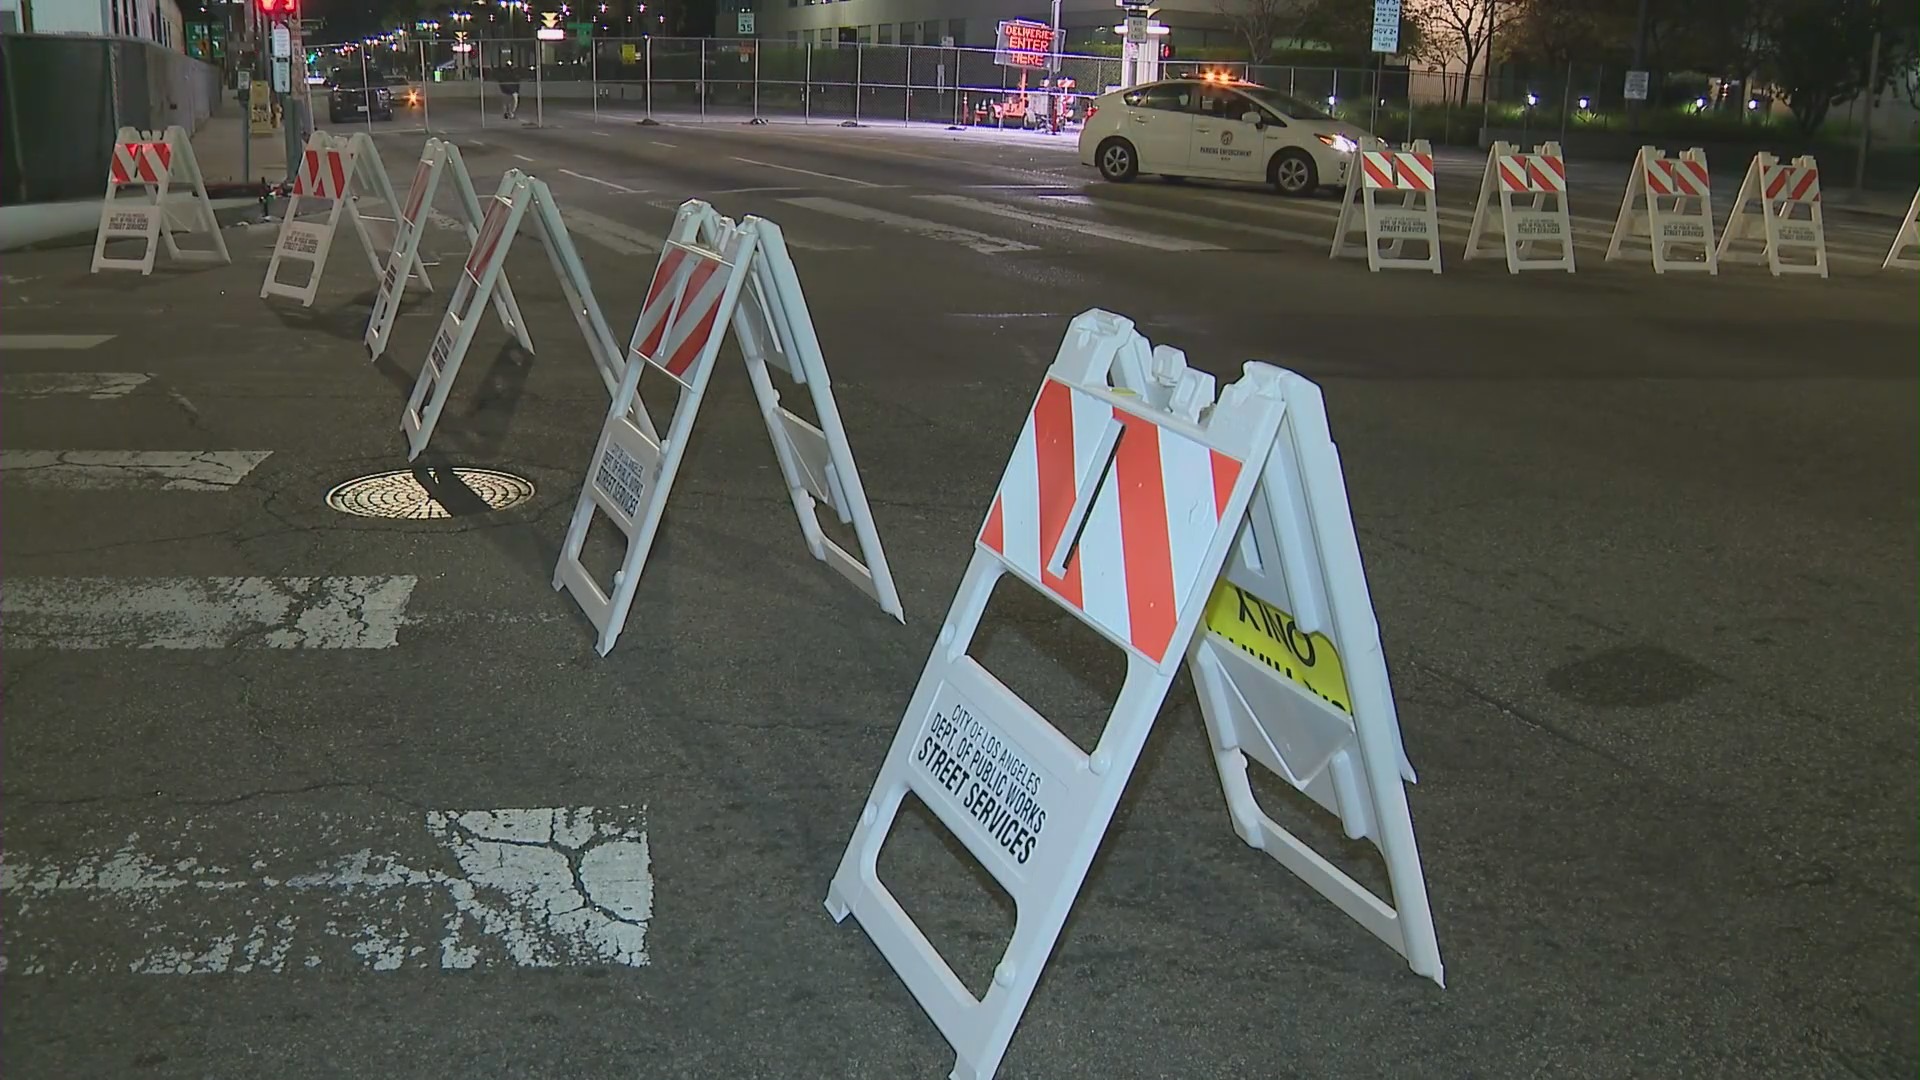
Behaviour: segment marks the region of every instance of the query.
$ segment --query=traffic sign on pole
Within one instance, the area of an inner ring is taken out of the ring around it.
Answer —
[[[1372,26],[1371,51],[1386,54],[1396,53],[1398,49],[1402,4],[1402,0],[1375,0]]]

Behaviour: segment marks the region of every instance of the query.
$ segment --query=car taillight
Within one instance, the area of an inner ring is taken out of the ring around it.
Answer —
[[[1085,117],[1086,120],[1090,120],[1094,117],[1098,110],[1096,105],[1090,104],[1086,106]]]

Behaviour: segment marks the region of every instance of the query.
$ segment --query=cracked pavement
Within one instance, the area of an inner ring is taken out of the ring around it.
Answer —
[[[946,610],[1038,379],[1072,313],[1103,304],[1225,379],[1249,356],[1293,365],[1324,387],[1418,784],[1409,794],[1449,983],[1443,992],[1232,832],[1189,684],[1177,681],[1000,1077],[1910,1077],[1920,1066],[1916,1019],[1915,520],[1920,508],[1912,278],[1851,273],[1823,283],[1727,273],[1711,282],[1582,265],[1573,278],[1450,265],[1439,279],[1328,266],[1323,250],[1145,254],[1020,232],[1037,250],[990,255],[883,230],[824,231],[783,200],[1075,178],[1065,156],[864,131],[846,144],[774,130],[601,127],[549,109],[550,128],[457,134],[480,189],[534,157],[562,206],[660,236],[680,195],[711,192],[727,214],[762,213],[817,245],[793,254],[908,619],[902,628],[807,554],[745,376],[724,352],[625,632],[608,658],[550,575],[607,403],[542,253],[523,235],[508,265],[539,352],[520,357],[490,321],[467,358],[428,463],[503,469],[532,481],[534,498],[504,513],[399,522],[341,516],[323,502],[338,483],[406,466],[398,418],[446,296],[408,300],[387,358],[369,365],[358,340],[372,283],[350,246],[337,252],[312,312],[257,300],[269,230],[232,229],[232,268],[89,276],[85,248],[9,254],[0,321],[9,334],[116,334],[93,350],[8,350],[2,390],[6,872],[73,871],[131,849],[160,878],[244,884],[116,894],[4,890],[7,1076],[906,1078],[945,1076],[952,1055],[857,926],[832,924],[820,901]],[[1086,746],[1123,671],[1120,655],[1039,598],[1002,588],[980,632],[981,661]],[[879,872],[969,986],[981,987],[1012,920],[920,815],[904,812]],[[574,239],[616,335],[633,325],[647,262],[583,233]],[[77,465],[134,474],[132,452],[207,468],[240,451],[268,455],[185,491],[160,469],[88,486],[31,479]],[[1376,860],[1270,784],[1263,803],[1361,881],[1377,884]],[[1140,184],[1127,195],[1198,209],[1218,192]],[[381,134],[390,173],[404,184],[419,136]],[[597,858],[554,837],[560,814],[594,823]],[[463,255],[437,227],[426,245],[449,273]],[[558,173],[562,167],[650,192],[635,197]]]

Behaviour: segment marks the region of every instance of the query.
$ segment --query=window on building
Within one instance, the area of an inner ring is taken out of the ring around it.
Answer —
[[[859,26],[857,33],[856,42],[861,45],[870,44],[872,41],[873,26]]]
[[[803,37],[803,43],[806,47],[810,48],[814,46],[816,42],[816,31],[812,29],[804,30]]]
[[[921,36],[923,43],[931,45],[939,45],[941,36],[941,23],[937,20],[929,20],[922,23]]]
[[[953,38],[955,46],[963,46],[967,44],[966,37],[966,19],[949,19],[948,23],[947,34]]]
[[[788,45],[798,45],[800,38],[800,32],[796,30],[791,30],[786,32],[785,39]]]
[[[877,44],[886,45],[893,44],[894,24],[878,24],[876,31],[875,40]]]
[[[899,43],[903,45],[912,45],[917,44],[918,30],[918,24],[909,22],[899,24]]]

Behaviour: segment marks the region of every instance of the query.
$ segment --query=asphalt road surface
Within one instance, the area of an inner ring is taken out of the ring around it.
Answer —
[[[1920,1065],[1915,1023],[1915,279],[1877,269],[1896,221],[1831,213],[1832,279],[1774,279],[1749,265],[1710,278],[1600,260],[1618,189],[1576,184],[1579,272],[1509,275],[1500,260],[1461,262],[1470,165],[1443,191],[1446,273],[1380,273],[1326,256],[1335,205],[1199,184],[1103,185],[1035,139],[828,128],[659,125],[549,108],[546,126],[453,131],[483,191],[513,167],[550,183],[609,322],[624,342],[676,203],[693,195],[785,227],[908,620],[901,626],[807,554],[734,352],[724,353],[622,640],[603,660],[573,600],[549,588],[556,554],[608,402],[537,240],[523,233],[506,263],[539,354],[521,355],[492,321],[481,327],[428,460],[513,473],[533,490],[516,508],[423,521],[347,516],[326,500],[346,480],[407,467],[397,421],[466,249],[451,217],[436,217],[425,243],[438,293],[410,304],[378,364],[359,345],[374,278],[344,232],[313,309],[256,299],[273,229],[230,228],[233,266],[89,276],[84,248],[17,254],[5,260],[4,363],[5,1051],[8,1076],[940,1077],[952,1053],[855,923],[832,924],[820,901],[939,627],[1039,378],[1074,313],[1106,307],[1226,380],[1249,358],[1295,368],[1324,387],[1418,783],[1409,793],[1448,980],[1442,990],[1231,830],[1189,681],[1178,681],[1001,1071],[1001,1077],[1910,1077]],[[1119,652],[1036,595],[1004,587],[987,615],[982,661],[1086,746],[1123,668]],[[904,814],[880,873],[976,991],[1004,947],[1012,916],[922,818]],[[1369,884],[1384,877],[1370,849],[1276,783],[1268,807]],[[420,137],[397,129],[379,140],[403,191]]]

